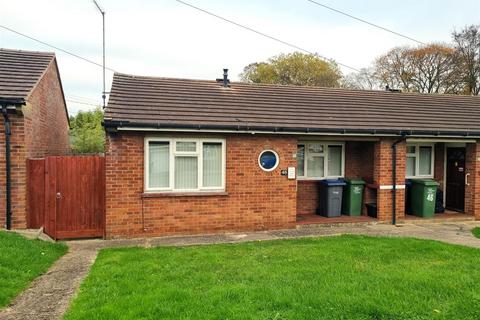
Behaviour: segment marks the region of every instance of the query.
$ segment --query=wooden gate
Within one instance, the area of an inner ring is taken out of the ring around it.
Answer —
[[[28,160],[28,223],[30,228],[37,228],[43,225],[45,233],[55,239],[100,237],[104,236],[105,214],[105,158],[98,156],[56,156],[43,159],[34,159]]]

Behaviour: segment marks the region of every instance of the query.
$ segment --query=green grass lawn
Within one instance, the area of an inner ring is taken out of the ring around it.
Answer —
[[[6,306],[12,299],[29,285],[31,281],[41,274],[45,272],[52,264],[55,261],[67,251],[67,247],[63,244],[55,244],[49,243],[39,240],[29,240],[17,234],[13,233],[0,231],[0,308]]]
[[[480,238],[480,227],[475,227],[477,228],[472,229],[472,232],[475,237]]]
[[[67,320],[84,319],[316,319],[480,319],[480,250],[431,241],[403,238],[375,238],[359,236],[336,237],[185,247],[176,247],[108,249],[101,251],[98,258],[66,316]]]

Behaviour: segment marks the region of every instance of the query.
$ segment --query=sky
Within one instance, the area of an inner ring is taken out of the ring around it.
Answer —
[[[193,9],[174,0],[97,0],[106,12],[107,66],[119,72],[140,75],[201,79],[215,79],[221,77],[223,68],[228,68],[230,79],[237,80],[244,67],[250,63],[264,61],[275,55],[291,52],[295,49],[237,27]],[[191,4],[336,61],[358,69],[369,66],[375,58],[396,46],[417,44],[411,41],[333,12],[305,0],[183,0]],[[91,0],[0,0],[0,24],[91,60],[101,63],[102,45],[102,22],[101,15]],[[369,0],[316,0],[321,3],[335,8],[424,42],[450,42],[452,30],[459,30],[468,24],[480,24],[480,0],[405,0],[401,1]],[[0,28],[0,48],[55,52],[70,114],[74,115],[81,110],[90,110],[101,104],[102,80],[102,68],[89,63]],[[107,92],[110,88],[113,72],[107,71]],[[346,74],[352,71],[342,66],[341,71]]]

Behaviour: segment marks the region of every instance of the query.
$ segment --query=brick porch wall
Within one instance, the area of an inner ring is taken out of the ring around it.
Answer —
[[[445,187],[444,182],[444,173],[445,169],[444,165],[445,158],[444,160],[445,152],[445,143],[436,143],[434,147],[434,178],[440,185],[439,184],[439,189],[444,190]]]
[[[470,174],[468,178],[468,185],[465,186],[465,213],[475,215],[476,220],[480,220],[480,142],[477,141],[476,143],[467,143],[466,150],[466,173]]]
[[[226,136],[226,191],[229,195],[199,196],[176,196],[142,197],[144,181],[144,135],[139,133],[108,134],[106,160],[106,238],[117,238],[170,235],[175,234],[196,234],[228,231],[259,230],[294,227],[296,218],[296,181],[280,175],[280,170],[296,164],[295,156],[298,139],[289,137],[269,136],[236,135]],[[280,155],[280,165],[272,172],[263,172],[258,165],[258,156],[263,149],[273,149]]]
[[[380,187],[377,191],[377,218],[381,221],[390,222],[392,219],[392,196],[393,192],[391,188],[393,182],[392,163],[392,144],[397,138],[382,138],[381,140],[375,143],[374,152],[374,182]],[[396,178],[396,185],[405,185],[406,161],[406,142],[402,142],[397,145]],[[396,189],[396,214],[397,220],[402,220],[405,216],[404,204],[405,200],[405,189]],[[382,185],[385,189],[382,189]]]
[[[297,214],[301,215],[308,214],[315,214],[319,204],[319,196],[318,198],[319,190],[319,181],[303,180],[299,180],[297,183]]]

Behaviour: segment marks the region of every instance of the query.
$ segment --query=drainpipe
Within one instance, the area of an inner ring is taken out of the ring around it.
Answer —
[[[396,185],[396,169],[397,149],[397,145],[402,142],[405,141],[406,137],[406,133],[402,132],[402,137],[396,141],[392,144],[392,225],[396,225]]]
[[[1,110],[4,119],[5,137],[5,148],[6,170],[6,229],[9,230],[11,229],[11,214],[12,216],[11,209],[11,168],[10,145],[10,135],[11,137],[10,121],[8,116],[6,104],[3,104]]]

